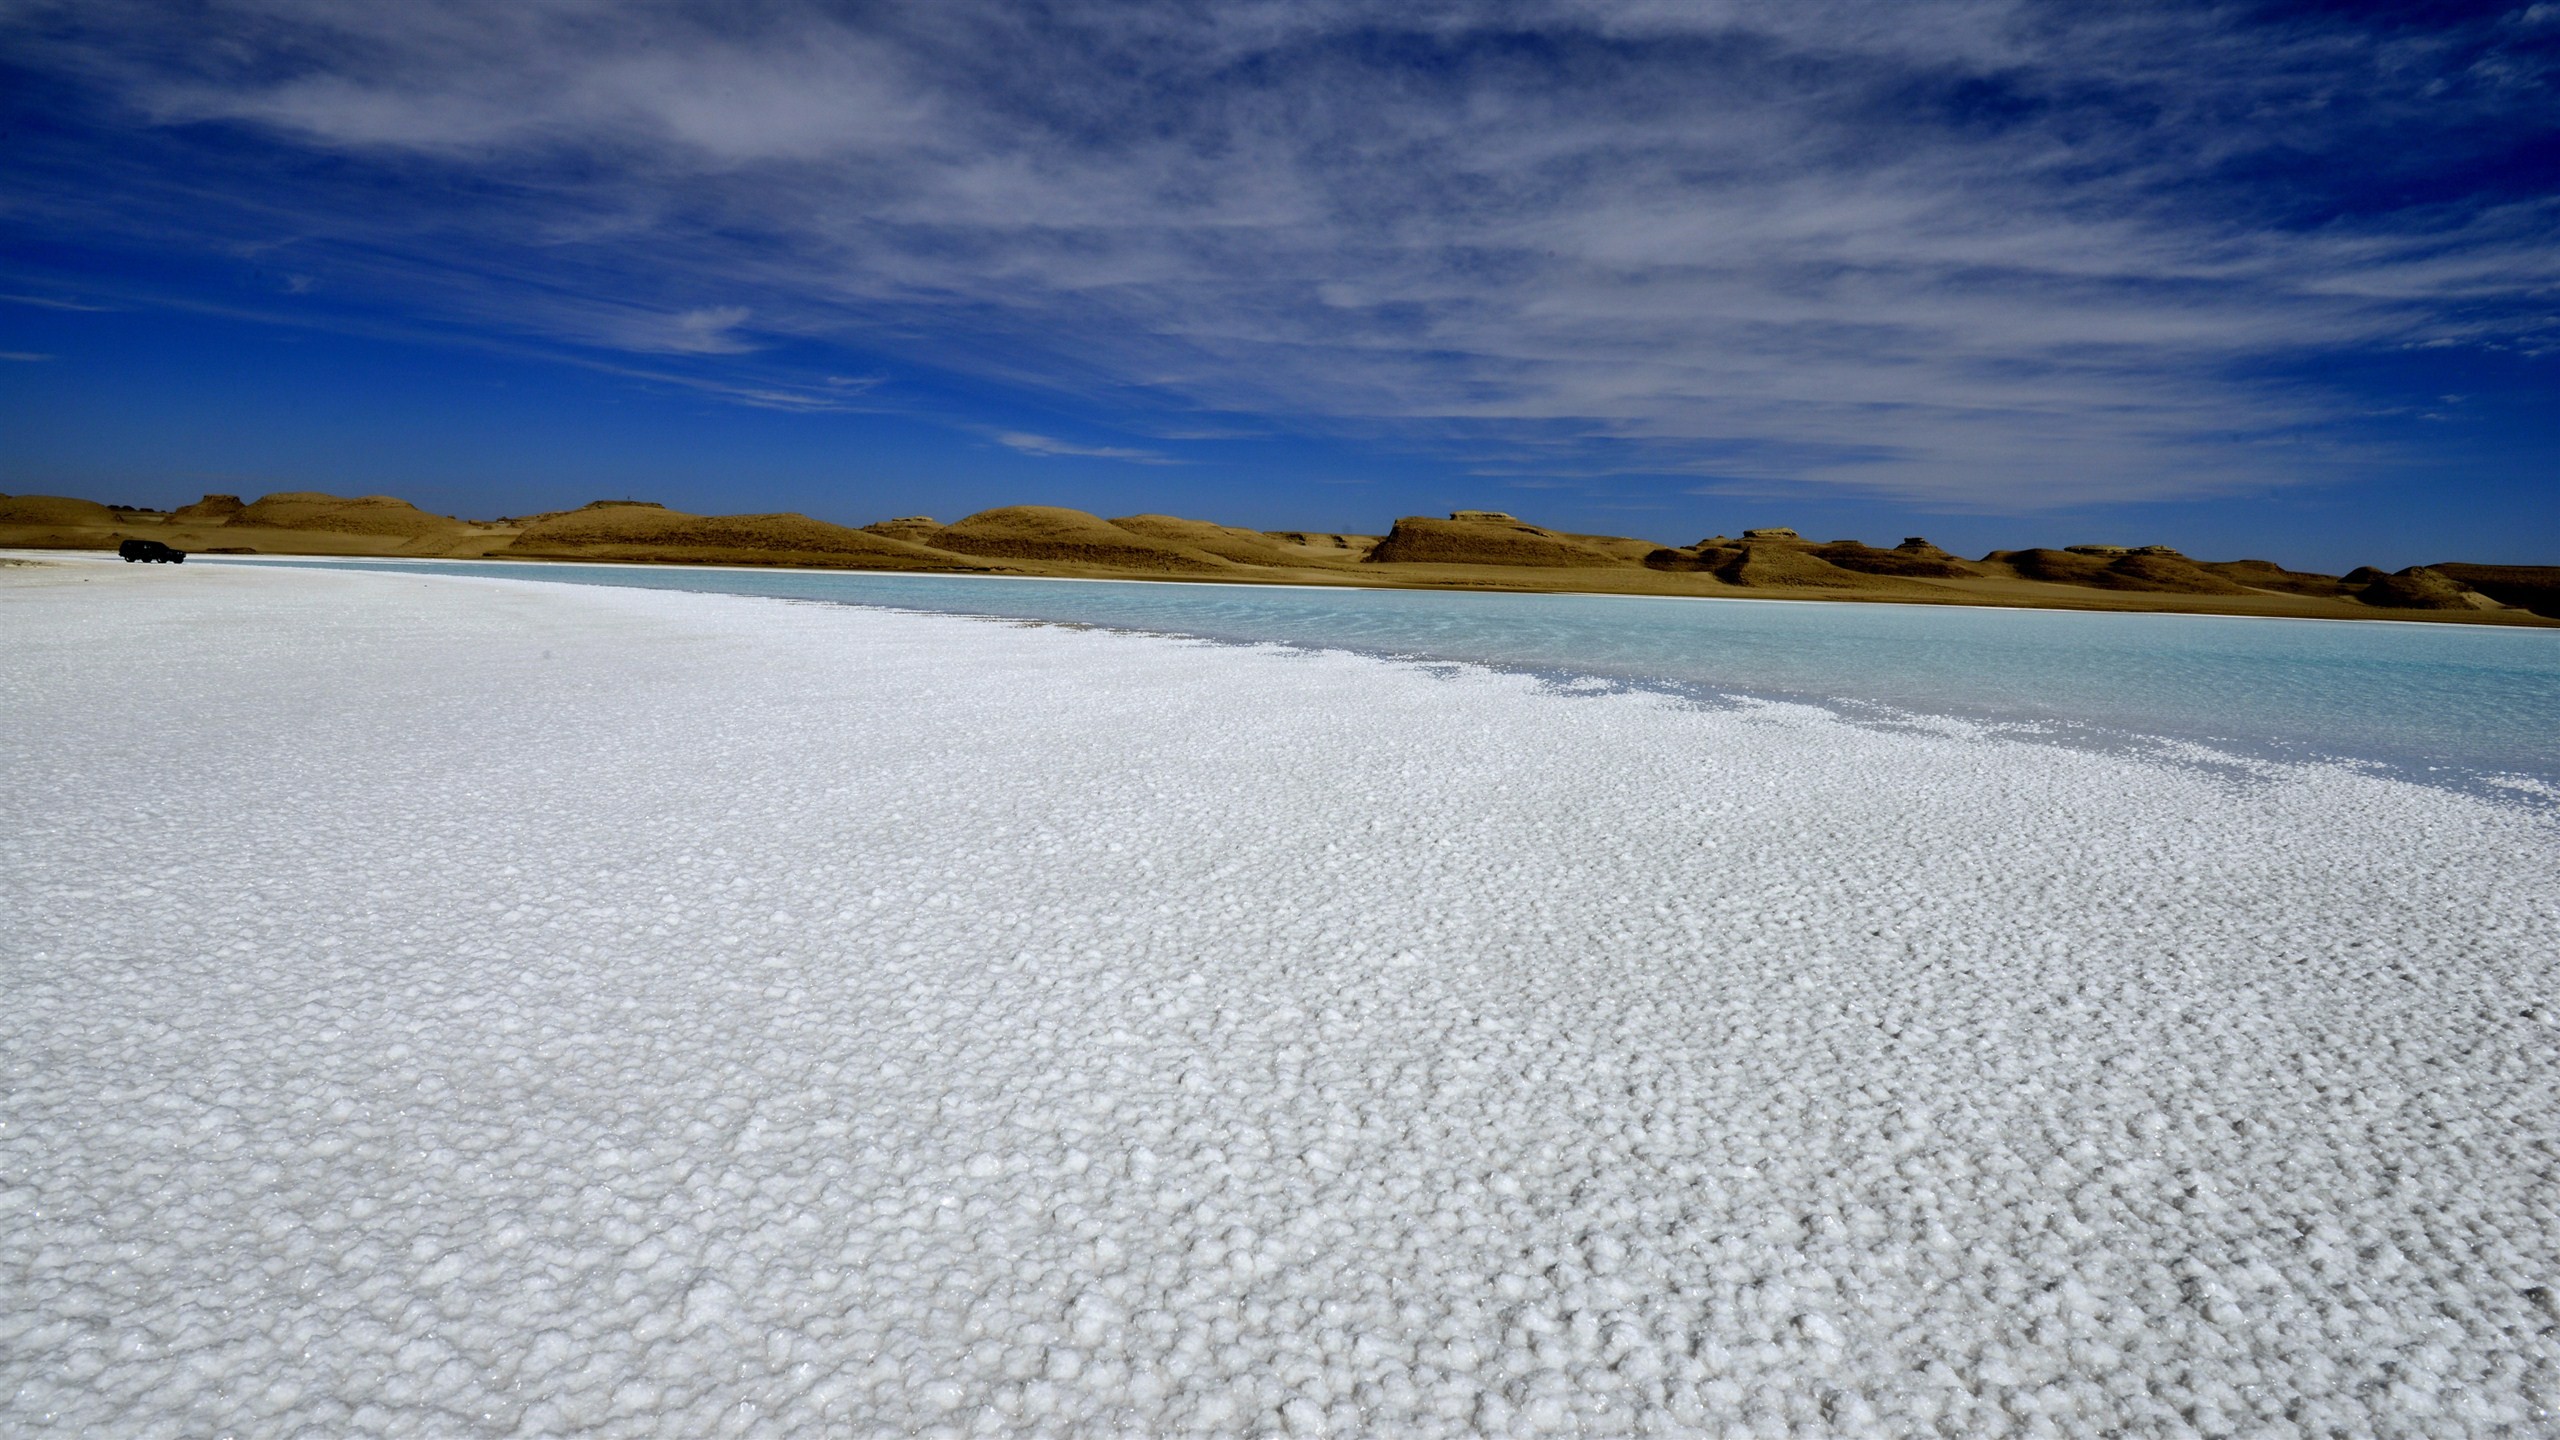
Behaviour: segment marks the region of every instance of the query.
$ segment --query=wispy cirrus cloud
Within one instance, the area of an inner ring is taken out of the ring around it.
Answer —
[[[1566,0],[1508,3],[956,4],[883,11],[812,4],[603,6],[584,0],[346,8],[313,0],[215,0],[194,9],[94,0],[22,7],[17,63],[113,103],[120,136],[156,145],[107,196],[55,186],[27,213],[148,232],[181,211],[248,239],[285,235],[326,288],[544,342],[685,363],[707,388],[818,399],[828,349],[1039,394],[1137,434],[1180,435],[1186,412],[1479,456],[1518,479],[1644,473],[1885,491],[1937,504],[2012,507],[2170,496],[2285,482],[2351,462],[2352,399],[2307,376],[2322,357],[2412,348],[2560,346],[2560,207],[2497,138],[2553,121],[2554,30],[2533,6],[2432,25],[2210,5],[2122,7],[1956,0],[1898,6]],[[1009,449],[1156,464],[1176,454],[998,429]]]
[[[1181,462],[1160,452],[1141,448],[1083,445],[1029,432],[1007,431],[996,433],[992,438],[999,444],[1023,454],[1045,457],[1068,457],[1104,459],[1151,465],[1177,464]]]
[[[4,303],[69,312],[96,313],[108,311],[111,307],[32,295],[0,294],[0,303]]]

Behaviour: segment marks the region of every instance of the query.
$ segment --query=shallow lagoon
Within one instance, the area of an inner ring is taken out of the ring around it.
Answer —
[[[2560,782],[2560,633],[2458,624],[2323,621],[1857,603],[1465,592],[572,564],[298,560],[294,563],[774,597],[1114,628],[1482,665],[1688,692],[1811,701],[1881,721],[1903,711],[1991,722],[2071,743],[2112,745],[2154,736],[2269,757],[2353,759],[2452,784],[2501,775]]]

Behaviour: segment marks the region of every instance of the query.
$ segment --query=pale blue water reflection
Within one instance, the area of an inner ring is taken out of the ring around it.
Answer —
[[[1586,676],[1697,693],[1809,700],[1872,716],[1875,707],[2041,727],[2078,744],[2138,736],[2201,741],[2249,753],[2365,760],[2424,775],[2430,769],[2560,780],[2560,632],[2401,622],[2331,622],[1789,601],[1514,594],[488,562],[302,561],[351,568],[411,569],[559,582],[739,594],[1132,629],[1238,643],[1272,643]]]

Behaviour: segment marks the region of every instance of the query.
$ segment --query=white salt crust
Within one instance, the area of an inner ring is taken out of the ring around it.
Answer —
[[[1638,695],[1564,696],[1513,676],[756,600],[500,582],[197,567],[0,589],[0,1067],[0,1430],[19,1435],[1580,1434],[2552,1434],[2559,1402],[2560,832],[2532,811],[2337,769],[2251,765],[2251,780],[1949,733],[1877,733],[1792,707],[1705,712]]]

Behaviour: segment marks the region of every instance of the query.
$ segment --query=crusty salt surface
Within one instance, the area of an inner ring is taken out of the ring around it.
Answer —
[[[498,582],[196,567],[125,581],[0,590],[0,1067],[0,1429],[21,1434],[1585,1433],[2534,1433],[2556,1423],[2560,1310],[2560,826],[2528,810],[2328,767],[2184,768],[1945,732],[1885,734],[1791,707],[1706,712],[1639,695],[1564,695],[1517,676],[745,599]]]

